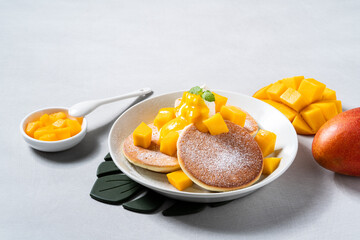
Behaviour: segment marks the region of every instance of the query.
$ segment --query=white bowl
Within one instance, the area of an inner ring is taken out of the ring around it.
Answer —
[[[66,150],[76,145],[81,142],[81,140],[85,137],[87,130],[87,122],[85,118],[83,118],[82,126],[81,127],[81,131],[77,134],[67,139],[55,141],[41,141],[31,137],[27,135],[25,131],[26,127],[29,122],[38,120],[43,114],[49,114],[57,112],[62,111],[68,114],[68,108],[62,107],[56,107],[54,108],[46,108],[35,111],[27,115],[21,122],[20,127],[20,131],[25,141],[33,148],[41,151],[48,152],[56,152]]]
[[[180,191],[175,188],[167,181],[166,174],[152,172],[133,165],[129,163],[122,153],[121,147],[124,140],[143,120],[146,123],[152,122],[160,108],[173,106],[175,99],[182,97],[183,91],[175,92],[158,96],[142,102],[129,109],[122,115],[118,118],[111,128],[108,140],[111,155],[115,163],[123,173],[135,181],[159,193],[172,198],[180,200],[196,202],[218,202],[231,200],[245,196],[270,183],[282,175],[291,165],[296,155],[298,147],[297,135],[291,123],[281,112],[269,105],[257,99],[241,94],[231,92],[219,91],[213,90],[219,94],[228,97],[228,104],[238,106],[246,111],[255,118],[261,128],[274,132],[277,136],[274,156],[282,158],[278,168],[270,176],[263,176],[254,184],[248,187],[234,191],[222,192],[210,192],[201,188],[195,184],[184,191]]]

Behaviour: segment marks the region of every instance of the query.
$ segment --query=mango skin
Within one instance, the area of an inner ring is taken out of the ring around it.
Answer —
[[[327,169],[341,174],[360,177],[360,107],[343,112],[326,122],[319,130],[315,136],[312,145],[312,153],[314,158],[319,165]]]

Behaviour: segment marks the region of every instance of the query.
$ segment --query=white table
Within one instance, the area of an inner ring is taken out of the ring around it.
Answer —
[[[0,239],[146,239],[236,239],[358,239],[360,232],[360,179],[333,174],[317,165],[311,155],[312,137],[299,136],[299,152],[291,168],[276,181],[251,195],[218,208],[209,208],[197,214],[179,217],[165,217],[160,213],[148,215],[134,213],[117,206],[102,204],[90,198],[89,193],[96,178],[96,168],[108,151],[107,135],[114,120],[132,100],[107,105],[88,116],[89,132],[82,143],[69,151],[51,154],[34,151],[26,145],[19,133],[19,123],[26,114],[39,108],[50,106],[69,106],[83,100],[101,98],[124,93],[146,86],[151,87],[157,95],[205,83],[213,89],[229,90],[250,95],[261,87],[284,77],[303,75],[317,79],[336,91],[346,110],[360,105],[360,6],[359,1],[208,1],[103,1],[99,0],[79,1],[33,1],[9,0],[0,2],[0,69],[1,125],[0,226]]]

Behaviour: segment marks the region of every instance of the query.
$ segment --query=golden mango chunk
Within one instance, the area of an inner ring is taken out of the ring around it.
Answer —
[[[281,103],[271,100],[262,100],[265,102],[271,105],[277,109],[285,115],[289,120],[289,121],[293,121],[293,120],[297,114],[297,112],[296,111]]]
[[[336,104],[335,102],[319,102],[309,105],[312,106],[317,107],[321,109],[322,113],[325,118],[326,121],[330,120],[332,118],[338,114]]]
[[[50,114],[49,113],[49,118],[51,122],[54,122],[60,119],[66,119],[67,117],[67,115],[63,112],[58,112]]]
[[[293,125],[295,129],[298,134],[309,135],[315,134],[315,133],[305,121],[301,116],[300,114],[296,116],[293,121],[292,124]]]
[[[192,181],[182,170],[180,170],[170,173],[167,174],[168,181],[177,189],[181,191],[182,191],[191,186],[192,186],[193,182]]]
[[[45,126],[52,124],[51,120],[50,119],[48,114],[43,114],[40,118],[40,121],[44,127]]]
[[[207,127],[203,122],[204,121],[198,121],[194,123],[195,127],[201,132],[205,132],[203,133],[209,132],[208,128]]]
[[[298,89],[298,92],[302,94],[306,99],[308,103],[311,103],[315,101],[320,100],[325,89],[326,85],[319,82],[314,79],[304,79],[301,83]]]
[[[271,84],[269,85],[264,87],[259,90],[253,94],[253,97],[259,99],[268,99],[267,90],[269,88],[273,85]]]
[[[326,121],[324,117],[321,109],[316,107],[310,106],[300,112],[302,113],[300,113],[303,119],[304,119],[314,132],[317,132],[318,130]]]
[[[27,124],[25,131],[28,136],[33,137],[34,137],[34,132],[43,125],[42,124],[40,121],[33,121],[35,122],[31,122]]]
[[[277,82],[275,83],[269,87],[266,91],[268,98],[275,101],[281,102],[280,96],[285,92],[287,88],[284,84]]]
[[[152,133],[152,129],[147,125],[143,122],[134,130],[133,135],[134,145],[137,146],[145,148],[147,148],[150,146],[151,142]]]
[[[220,95],[213,92],[212,93],[214,94],[215,98],[215,112],[220,112],[221,108],[226,105],[228,98]]]
[[[51,126],[47,126],[39,128],[34,132],[34,138],[40,140],[40,137],[47,134],[51,134],[54,133],[53,130],[53,126],[49,125]]]
[[[57,128],[61,128],[66,126],[66,120],[64,119],[59,119],[52,123],[53,126]]]
[[[49,133],[42,135],[39,139],[39,140],[44,141],[56,141],[58,140],[55,133]]]
[[[246,117],[246,113],[245,113],[240,109],[234,106],[223,106],[220,111],[220,113],[222,116],[224,120],[228,120],[242,127],[244,127]]]
[[[272,157],[270,158],[264,158],[264,165],[262,174],[267,175],[269,175],[275,171],[279,165],[281,158]]]
[[[69,127],[62,127],[64,128],[60,128],[54,129],[54,132],[58,140],[63,140],[71,137],[71,132]]]
[[[164,125],[163,126],[160,130],[159,142],[161,143],[162,139],[168,134],[173,131],[177,131],[181,130],[188,125],[188,121],[181,117],[178,117],[171,120]]]
[[[76,120],[68,119],[64,120],[66,121],[66,127],[69,127],[70,129],[71,136],[73,136],[77,134],[81,131],[81,127],[80,123]]]
[[[154,125],[159,129],[164,125],[171,120],[175,118],[175,108],[164,108],[160,109],[157,115],[154,120]]]
[[[260,129],[256,135],[254,139],[258,144],[262,152],[263,156],[264,158],[273,152],[274,152],[276,140],[276,134],[272,132],[266,130]]]
[[[336,100],[336,92],[334,90],[327,88],[325,88],[322,96],[322,100]]]
[[[281,102],[298,112],[299,111],[304,108],[307,104],[307,102],[305,98],[296,90],[292,88],[288,88],[280,97]]]
[[[342,104],[340,100],[322,100],[315,103],[327,103],[331,102],[335,103],[337,110],[338,114],[342,112]]]
[[[229,130],[221,114],[220,113],[216,113],[216,114],[209,118],[203,121],[204,125],[205,124],[209,131],[211,135],[216,135],[224,133],[227,133]]]
[[[160,144],[160,151],[165,154],[172,156],[174,156],[177,150],[177,141],[179,137],[179,133],[176,131],[172,131],[163,138]]]
[[[288,88],[291,88],[297,90],[301,82],[304,78],[304,76],[294,76],[296,77],[284,78],[284,79],[277,81],[283,84]]]

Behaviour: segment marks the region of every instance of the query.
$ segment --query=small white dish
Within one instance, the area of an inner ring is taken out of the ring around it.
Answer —
[[[67,139],[55,141],[41,141],[31,137],[27,135],[25,131],[26,127],[29,122],[38,120],[43,114],[49,114],[57,112],[62,111],[68,114],[68,108],[62,107],[55,107],[53,108],[46,108],[35,111],[27,115],[21,122],[20,127],[20,131],[25,141],[33,148],[41,151],[48,152],[56,152],[66,150],[73,147],[79,143],[85,137],[87,130],[87,122],[85,117],[82,122],[81,131],[77,134]]]
[[[201,188],[195,184],[184,191],[178,191],[168,182],[165,174],[149,171],[133,165],[123,156],[121,148],[124,140],[143,120],[146,124],[152,122],[160,108],[169,107],[173,106],[175,99],[182,97],[183,91],[175,92],[162,95],[146,100],[130,108],[116,120],[111,129],[108,139],[110,153],[115,163],[123,173],[135,181],[159,193],[172,198],[180,200],[196,202],[218,202],[231,200],[245,196],[270,183],[282,175],[291,165],[297,153],[298,147],[298,141],[296,132],[289,120],[280,112],[271,106],[257,99],[241,94],[230,92],[213,90],[219,94],[228,97],[228,104],[237,106],[243,109],[253,116],[261,128],[274,132],[277,136],[277,139],[275,148],[276,156],[282,158],[278,168],[270,176],[263,176],[254,184],[248,187],[234,191],[222,192],[210,192]]]

